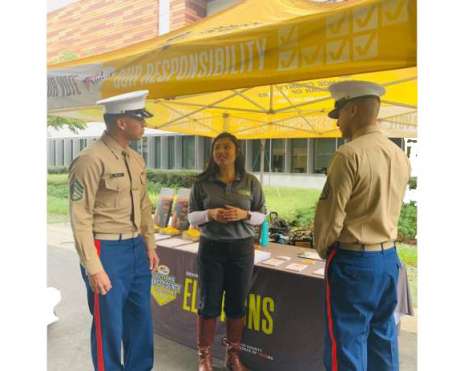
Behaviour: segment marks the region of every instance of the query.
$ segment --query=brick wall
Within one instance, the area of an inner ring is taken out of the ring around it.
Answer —
[[[48,14],[47,41],[48,63],[55,63],[103,53],[158,36],[158,24],[159,0],[80,0]],[[206,17],[208,0],[170,0],[170,30],[172,31],[193,23],[202,18]]]
[[[47,41],[48,62],[53,63],[107,52],[154,37],[158,35],[158,0],[81,0],[48,14]]]

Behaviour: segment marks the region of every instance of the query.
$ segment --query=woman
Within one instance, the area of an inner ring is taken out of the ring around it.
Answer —
[[[246,371],[239,358],[240,344],[244,324],[245,310],[245,302],[250,288],[254,262],[254,232],[253,225],[259,225],[264,221],[265,203],[261,185],[255,177],[245,171],[244,158],[236,137],[229,133],[224,132],[215,138],[212,144],[209,162],[205,171],[199,175],[192,188],[189,207],[189,220],[191,224],[199,226],[201,231],[198,256],[199,291],[200,295],[197,325],[197,341],[199,352],[199,371],[213,371],[212,364],[211,346],[214,340],[217,318],[220,314],[222,297],[225,290],[225,304],[227,339],[226,368],[235,371]]]

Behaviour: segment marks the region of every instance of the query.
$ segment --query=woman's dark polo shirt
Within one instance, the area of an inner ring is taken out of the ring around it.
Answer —
[[[189,213],[196,211],[218,208],[224,208],[226,204],[249,211],[265,213],[265,200],[261,185],[257,178],[251,174],[246,173],[242,175],[238,175],[233,183],[227,185],[216,177],[211,177],[206,180],[198,180],[193,184],[190,196]],[[200,226],[201,234],[205,237],[212,240],[229,240],[249,238],[255,235],[254,228],[245,220],[224,224],[212,220]]]

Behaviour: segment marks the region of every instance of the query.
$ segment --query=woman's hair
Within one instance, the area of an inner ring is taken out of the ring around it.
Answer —
[[[232,134],[227,132],[223,132],[216,137],[212,142],[210,151],[209,160],[206,168],[203,172],[198,175],[198,180],[205,180],[212,176],[216,176],[219,172],[219,166],[215,163],[213,155],[215,143],[220,139],[228,139],[235,145],[236,151],[235,167],[236,173],[242,176],[246,173],[245,166],[245,159],[240,147],[238,139]]]

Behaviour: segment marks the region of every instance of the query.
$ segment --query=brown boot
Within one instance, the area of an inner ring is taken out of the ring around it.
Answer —
[[[213,371],[211,347],[213,343],[215,334],[216,326],[216,318],[203,318],[199,315],[197,318],[197,344],[198,348],[199,364],[198,371]]]
[[[235,371],[249,371],[241,362],[239,356],[240,349],[240,345],[244,324],[244,318],[234,319],[226,318],[226,324],[227,338],[225,342],[227,351],[226,352],[226,356],[225,365],[228,370]]]

